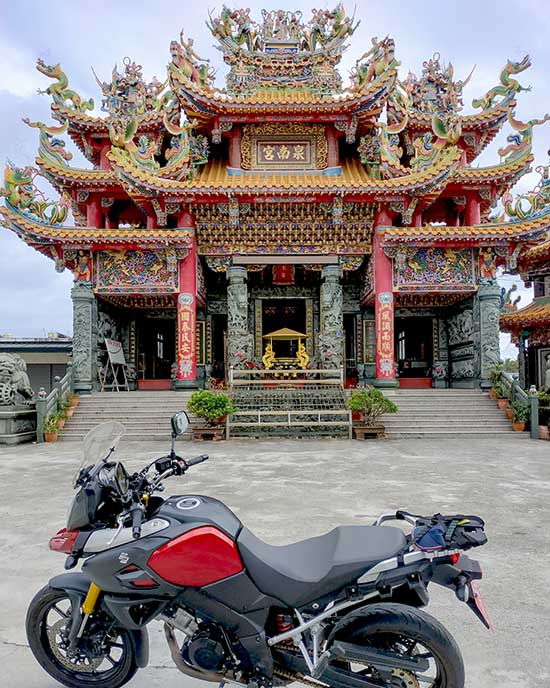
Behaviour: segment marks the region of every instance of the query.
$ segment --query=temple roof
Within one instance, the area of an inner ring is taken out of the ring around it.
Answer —
[[[500,324],[503,329],[516,332],[527,327],[545,326],[550,326],[550,300],[543,302],[537,299],[527,306],[511,314],[504,314],[500,316]]]

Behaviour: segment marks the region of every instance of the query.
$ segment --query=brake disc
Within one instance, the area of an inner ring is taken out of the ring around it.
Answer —
[[[63,637],[63,632],[67,623],[65,619],[61,619],[47,629],[47,635],[51,649],[57,661],[64,667],[74,672],[87,673],[93,672],[100,666],[103,661],[104,657],[90,658],[87,654],[81,653],[79,658],[72,659],[61,651],[57,638],[59,636]]]

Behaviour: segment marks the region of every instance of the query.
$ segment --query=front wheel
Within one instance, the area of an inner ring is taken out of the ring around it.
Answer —
[[[67,592],[55,589],[47,585],[39,591],[33,599],[27,612],[26,627],[27,636],[31,650],[39,663],[51,677],[70,688],[118,688],[128,682],[137,671],[135,646],[131,635],[127,630],[116,627],[116,623],[100,610],[93,613],[89,618],[82,637],[79,641],[75,652],[69,652],[67,640],[70,629],[73,601]]]
[[[406,659],[422,658],[428,660],[430,668],[421,672],[415,672],[398,668],[392,669],[385,675],[372,666],[347,663],[347,669],[367,677],[375,684],[379,681],[381,686],[390,686],[394,688],[464,688],[465,677],[463,661],[458,645],[442,624],[425,612],[401,604],[389,603],[365,608],[349,615],[349,621],[334,638],[363,647],[373,648]],[[335,659],[335,668],[342,665],[343,660]]]

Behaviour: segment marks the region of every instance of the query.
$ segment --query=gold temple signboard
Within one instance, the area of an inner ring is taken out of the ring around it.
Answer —
[[[327,143],[323,125],[296,123],[265,123],[267,124],[247,125],[243,127],[243,135],[241,143],[242,167],[246,169],[281,170],[286,169],[322,169],[327,167]]]

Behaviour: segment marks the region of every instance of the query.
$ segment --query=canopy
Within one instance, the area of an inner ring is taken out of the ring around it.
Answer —
[[[283,328],[262,336],[264,338],[276,340],[293,340],[303,338],[307,338],[309,335],[292,330],[288,328]]]

